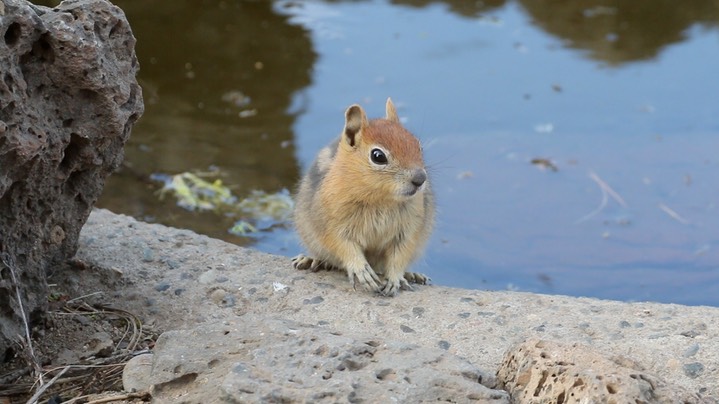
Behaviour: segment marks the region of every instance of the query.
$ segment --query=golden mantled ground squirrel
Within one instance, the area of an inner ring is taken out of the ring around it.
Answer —
[[[432,230],[435,213],[434,198],[425,168],[420,141],[402,126],[393,103],[388,99],[386,105],[386,118],[369,121],[360,105],[352,105],[346,110],[344,131],[336,140],[320,151],[313,164],[300,183],[296,199],[294,218],[297,231],[312,257],[300,255],[293,259],[294,268],[314,270],[337,268],[346,270],[353,288],[357,280],[365,289],[392,296],[402,289],[411,289],[409,283],[427,284],[429,278],[419,273],[407,272],[409,266],[421,252]]]

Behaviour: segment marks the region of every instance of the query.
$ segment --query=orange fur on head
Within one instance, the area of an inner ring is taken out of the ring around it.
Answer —
[[[398,159],[401,164],[406,167],[415,166],[420,167],[424,166],[421,147],[419,140],[403,127],[399,123],[385,119],[378,119],[370,122],[369,126],[363,131],[362,142],[367,146],[377,145],[391,151],[394,158]]]

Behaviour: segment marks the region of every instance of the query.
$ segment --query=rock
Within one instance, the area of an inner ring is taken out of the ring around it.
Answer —
[[[468,362],[439,349],[422,347],[407,343],[368,337],[344,337],[324,328],[294,321],[248,314],[225,322],[205,324],[190,330],[165,332],[157,341],[149,380],[154,402],[169,403],[181,398],[186,402],[406,402],[435,401],[509,403],[507,392],[493,389],[495,378],[491,373],[483,372]]]
[[[154,389],[168,402],[170,391],[205,389],[209,382],[221,387],[234,364],[258,373],[262,368],[259,356],[262,341],[267,338],[267,353],[294,339],[315,345],[308,334],[327,341],[328,348],[340,347],[344,337],[351,347],[370,341],[382,342],[367,366],[357,371],[336,371],[323,385],[314,375],[304,379],[325,389],[329,382],[352,377],[385,380],[379,388],[395,383],[412,370],[428,366],[439,376],[457,374],[440,370],[438,364],[405,358],[424,351],[416,348],[405,354],[395,352],[393,346],[426,347],[465,359],[458,362],[496,374],[509,350],[516,353],[516,344],[536,337],[570,346],[576,342],[590,346],[593,352],[639,374],[649,374],[700,395],[709,402],[719,401],[719,308],[642,302],[629,303],[585,298],[515,292],[456,289],[437,285],[416,287],[417,291],[388,299],[351,289],[344,274],[330,271],[307,274],[293,269],[289,258],[265,254],[182,230],[140,222],[132,218],[96,208],[83,229],[77,258],[87,263],[88,268],[71,267],[51,278],[66,295],[79,296],[104,291],[103,303],[134,314],[149,330],[189,330],[166,341],[167,332],[156,349],[158,355],[168,357],[175,341],[184,345],[175,352],[186,356],[193,346],[198,346],[197,371],[186,373],[184,362],[175,356],[175,365],[184,364],[175,377],[169,372],[153,376]],[[297,385],[281,378],[302,358],[326,364],[331,359],[307,353],[297,344],[295,360],[278,361],[267,380],[277,382],[278,390]],[[223,324],[229,328],[228,336],[207,337],[208,347],[183,342],[181,338],[200,340],[199,326],[217,329]],[[277,323],[278,316],[305,325],[296,330],[271,324],[257,326],[258,318]],[[153,262],[142,261],[142,250],[148,247],[159,254]],[[168,270],[165,257],[183,263],[180,270]],[[390,358],[375,367],[373,376],[365,373],[374,359]],[[155,285],[165,282],[172,286],[164,292],[156,292]],[[234,306],[220,304],[228,294],[236,299]],[[204,284],[197,280],[209,270],[215,271]],[[416,387],[410,376],[418,395],[429,391],[429,385]],[[319,304],[304,304],[318,295],[324,300]],[[235,340],[233,329],[246,326]],[[225,283],[215,282],[220,275],[230,278]],[[663,338],[650,338],[658,332],[669,335]],[[187,402],[213,402],[187,398]],[[456,402],[465,401],[460,391]],[[231,364],[220,365],[226,356]],[[606,392],[607,403],[614,396]],[[349,350],[337,348],[338,355]],[[170,360],[162,360],[172,370]],[[415,331],[404,332],[403,325]],[[329,364],[319,370],[332,369]],[[123,245],[119,240],[132,240]]]
[[[3,262],[0,266],[0,328],[0,363],[5,359],[18,335],[25,335],[16,290],[19,286],[25,316],[32,322],[39,321],[47,307],[46,271],[54,270],[75,254],[80,230],[102,190],[106,179],[120,164],[123,158],[123,146],[129,137],[131,128],[143,111],[142,92],[135,79],[138,65],[134,50],[135,40],[123,12],[108,2],[99,0],[66,1],[53,9],[34,5],[22,0],[3,0],[4,7],[0,12],[0,73],[0,203],[0,252]]]
[[[707,402],[697,395],[646,372],[633,360],[623,357],[616,357],[612,360],[586,346],[579,344],[564,344],[543,340],[531,339],[507,351],[497,375],[500,386],[509,392],[514,401],[524,403],[579,403],[583,402],[602,403],[694,403]]]
[[[106,332],[102,331],[101,332],[97,332],[91,336],[85,345],[86,351],[84,354],[84,358],[91,357],[109,357],[114,351],[115,345],[112,336]]]
[[[150,387],[149,377],[151,373],[153,358],[153,354],[143,354],[134,357],[127,362],[124,367],[122,376],[123,388],[126,392],[148,391]]]

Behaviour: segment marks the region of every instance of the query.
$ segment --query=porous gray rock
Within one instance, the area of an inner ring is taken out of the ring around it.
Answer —
[[[148,391],[151,386],[149,378],[151,374],[153,358],[153,354],[147,353],[132,357],[124,366],[122,375],[123,389],[127,392],[131,392]]]
[[[169,355],[177,340],[178,348],[174,352],[178,375],[156,371],[155,395],[186,392],[206,391],[209,382],[219,387],[230,380],[225,357],[253,372],[268,368],[261,363],[271,363],[268,380],[274,380],[273,372],[308,374],[293,368],[301,356],[326,365],[340,360],[301,354],[293,361],[266,360],[281,342],[255,323],[262,321],[283,325],[281,318],[302,325],[295,334],[292,327],[266,326],[286,333],[286,343],[309,341],[301,332],[310,332],[320,339],[306,343],[318,344],[326,336],[329,348],[345,337],[353,348],[374,340],[391,347],[400,340],[402,346],[431,348],[464,359],[459,363],[495,374],[508,350],[531,338],[551,340],[568,346],[578,342],[612,361],[613,367],[635,369],[637,373],[654,375],[701,397],[705,402],[719,403],[719,308],[640,302],[630,303],[584,298],[516,292],[470,290],[421,285],[413,292],[389,298],[353,290],[339,270],[308,273],[294,270],[288,257],[269,255],[183,230],[139,222],[132,218],[98,209],[93,212],[82,232],[77,258],[86,264],[58,272],[50,279],[63,293],[95,304],[108,305],[134,314],[146,328],[161,331],[184,329],[186,334],[166,333],[156,345],[157,354]],[[373,376],[390,380],[409,368],[419,372],[424,366],[436,369],[434,380],[445,380],[447,385],[458,381],[448,364],[458,363],[455,358],[436,364],[413,360],[424,355],[419,348],[395,356],[389,348],[376,351],[370,361],[383,357],[388,358]],[[357,371],[334,371],[333,378],[361,376],[368,365]],[[463,387],[450,400],[457,402],[468,401]],[[185,342],[182,337],[207,341],[207,348]],[[233,328],[247,327],[245,339],[235,338]],[[228,330],[230,334],[215,339],[203,336]],[[263,340],[269,341],[264,360],[259,355]],[[169,360],[162,360],[166,369],[175,369]],[[282,388],[291,388],[294,384],[282,379]],[[153,251],[153,261],[145,260],[147,250]],[[310,376],[305,383],[321,383]],[[608,391],[601,403],[613,398]],[[425,384],[416,394],[429,391]],[[191,357],[192,347],[201,352]],[[338,352],[351,353],[345,347]]]
[[[510,393],[513,400],[523,403],[684,403],[714,402],[664,380],[645,371],[638,363],[627,357],[606,355],[579,343],[567,344],[537,339],[531,339],[508,350],[497,373],[497,377],[501,386]]]
[[[497,403],[510,403],[506,392],[493,389],[495,382],[494,376],[443,350],[375,337],[345,336],[324,327],[271,317],[247,314],[234,319],[202,325],[190,330],[165,332],[156,342],[149,380],[153,401],[158,403],[187,402],[433,402],[439,401]],[[133,371],[132,367],[126,367],[125,372]]]
[[[31,323],[41,318],[47,307],[46,272],[57,269],[76,252],[79,233],[102,190],[106,179],[120,164],[123,158],[123,147],[130,134],[131,127],[143,111],[141,91],[135,77],[139,67],[134,50],[135,40],[123,12],[108,2],[100,0],[66,1],[53,9],[33,5],[23,0],[0,0],[0,147],[0,309],[0,363],[4,361],[18,335],[24,335],[18,291],[25,314]]]

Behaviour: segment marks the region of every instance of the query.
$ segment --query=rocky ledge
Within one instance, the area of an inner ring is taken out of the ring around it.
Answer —
[[[81,295],[104,290],[104,302],[134,313],[145,322],[165,331],[150,354],[135,357],[125,368],[125,389],[150,390],[155,402],[412,402],[446,400],[454,402],[708,402],[718,402],[719,391],[719,308],[649,303],[627,303],[584,298],[422,286],[391,299],[351,289],[344,275],[337,272],[306,273],[293,270],[288,258],[264,254],[187,231],[149,224],[103,210],[94,210],[82,232],[77,258],[84,264],[62,275],[71,292]]]

